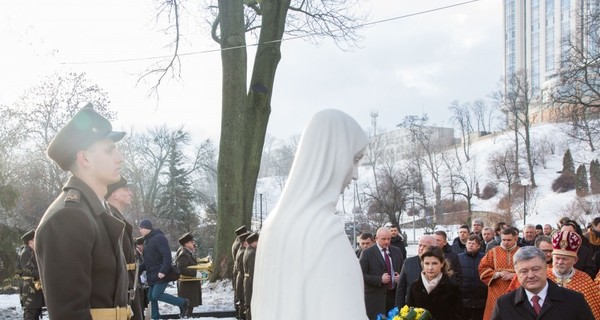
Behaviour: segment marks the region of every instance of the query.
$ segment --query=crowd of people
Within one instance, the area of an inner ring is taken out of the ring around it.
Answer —
[[[447,233],[441,230],[420,237],[416,256],[406,257],[393,245],[391,228],[398,230],[397,226],[378,228],[375,238],[371,233],[362,233],[357,240],[359,247],[357,254],[363,272],[365,304],[368,319],[373,320],[395,307],[401,308],[405,305],[427,309],[435,319],[461,320],[498,319],[600,319],[600,217],[594,219],[583,234],[579,223],[565,218],[559,221],[555,230],[551,225],[525,225],[522,230],[502,222],[496,223],[494,228],[486,227],[482,219],[474,219],[471,225],[461,225],[451,245],[447,240]],[[562,307],[566,301],[575,304]],[[400,237],[396,230],[393,237]]]

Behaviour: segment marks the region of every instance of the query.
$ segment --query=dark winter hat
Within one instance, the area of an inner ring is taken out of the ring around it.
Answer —
[[[258,241],[259,235],[259,233],[257,232],[253,232],[255,233],[251,233],[246,239],[247,242],[250,243],[257,241]]]
[[[27,242],[34,239],[35,233],[35,229],[31,229],[33,230],[30,230],[24,234],[23,235],[21,238],[22,239],[24,244],[25,244],[29,243]]]
[[[143,236],[136,238],[135,241],[135,245],[143,245],[144,241],[145,240]]]
[[[116,142],[124,138],[125,132],[118,132],[112,131],[112,126],[106,118],[94,111],[92,103],[88,103],[79,111],[73,117],[58,133],[49,144],[47,151],[47,155],[64,171],[68,171],[71,165],[75,160],[77,151],[84,150],[97,141],[106,138],[110,139]]]
[[[127,187],[131,185],[129,184],[128,184],[127,180],[121,176],[121,180],[113,184],[110,184],[107,188],[107,194],[105,195],[105,199],[108,199],[113,192],[122,187]]]
[[[241,243],[242,242],[245,241],[247,238],[251,233],[252,232],[247,231],[246,232],[241,234],[237,237]]]
[[[241,226],[235,230],[236,236],[238,236],[248,231],[245,225],[243,225]]]
[[[153,228],[152,223],[147,219],[142,219],[139,224],[139,228],[143,228],[145,229],[152,230]]]
[[[183,246],[186,243],[190,241],[193,241],[194,239],[190,232],[186,233],[178,239],[179,243]]]
[[[543,230],[543,226],[541,224],[537,224],[535,227],[536,230]]]

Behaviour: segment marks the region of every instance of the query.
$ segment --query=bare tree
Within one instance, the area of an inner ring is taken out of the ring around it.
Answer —
[[[453,100],[450,105],[449,108],[451,112],[451,119],[455,125],[458,125],[461,135],[462,141],[461,146],[467,162],[470,158],[471,134],[474,132],[472,123],[471,108],[469,104],[465,103],[460,105],[458,100]],[[460,162],[460,157],[457,156],[456,159]]]
[[[532,111],[534,107],[534,102],[529,79],[525,71],[520,71],[512,75],[509,75],[506,81],[505,87],[495,95],[501,102],[502,110],[506,115],[509,126],[515,133],[515,157],[519,160],[519,136],[523,140],[524,150],[525,153],[524,158],[527,165],[529,177],[532,188],[536,188],[534,164],[532,149],[532,141],[530,133],[531,126],[535,119],[535,115]],[[518,162],[515,162],[516,167],[514,172],[519,172],[518,166]]]
[[[252,0],[219,0],[210,2],[209,8],[214,14],[211,26],[211,37],[221,46],[222,72],[222,118],[218,168],[219,176],[217,238],[215,249],[216,265],[212,280],[231,276],[232,260],[230,256],[230,245],[233,241],[235,228],[242,224],[250,225],[254,195],[264,140],[270,113],[275,76],[281,56],[280,47],[284,34],[312,39],[330,37],[340,44],[347,43],[353,45],[359,39],[356,33],[365,17],[356,14],[354,5],[359,1],[327,0],[323,1],[307,0],[256,1]],[[158,84],[166,74],[179,68],[179,45],[181,37],[182,2],[176,1],[164,1],[159,10],[170,18],[175,35],[173,57],[165,66],[153,70],[158,76]],[[258,38],[252,73],[248,78],[248,60],[246,48],[247,33]]]
[[[411,135],[412,148],[410,150],[412,157],[419,163],[414,167],[418,168],[419,176],[423,177],[420,168],[421,165],[425,166],[431,177],[431,190],[433,191],[435,198],[434,212],[437,218],[440,218],[443,213],[441,209],[441,192],[440,169],[443,165],[443,161],[440,152],[443,148],[440,144],[439,137],[435,135],[432,127],[426,126],[429,119],[427,113],[420,116],[407,116],[399,126],[408,129]],[[424,207],[427,207],[426,202],[425,189],[422,188],[424,203]]]

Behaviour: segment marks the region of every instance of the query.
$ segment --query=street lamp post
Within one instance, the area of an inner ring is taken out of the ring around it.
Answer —
[[[527,207],[527,187],[531,184],[529,180],[525,178],[521,180],[521,185],[523,186],[524,194],[524,206],[523,204],[524,210],[523,216],[524,220],[523,225],[526,225]]]

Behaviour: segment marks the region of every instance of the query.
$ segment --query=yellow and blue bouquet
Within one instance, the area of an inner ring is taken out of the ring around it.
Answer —
[[[378,314],[377,320],[431,320],[433,319],[429,311],[422,308],[412,307],[406,305],[400,309],[397,307],[394,308],[387,313],[387,316],[382,314]]]

